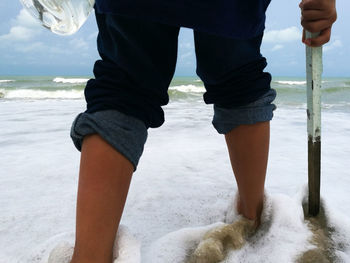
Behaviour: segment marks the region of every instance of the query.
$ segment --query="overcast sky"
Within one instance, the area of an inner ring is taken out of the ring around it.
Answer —
[[[86,24],[75,35],[67,37],[58,36],[43,28],[24,11],[18,0],[1,0],[0,5],[0,75],[91,75],[94,62],[98,57],[96,46],[97,29],[94,16],[90,16]],[[267,70],[275,76],[303,76],[305,69],[305,49],[301,41],[300,11],[298,5],[298,1],[284,0],[272,0],[268,10],[265,34],[261,53],[268,59],[269,64]],[[349,14],[350,10],[350,0],[337,0],[338,19],[333,28],[332,40],[324,48],[324,76],[350,77],[350,37],[349,32],[350,18]],[[192,29],[182,28],[180,32],[177,67],[175,75],[195,75],[195,59]]]

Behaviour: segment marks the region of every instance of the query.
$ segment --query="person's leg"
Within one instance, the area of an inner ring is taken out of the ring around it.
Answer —
[[[95,79],[90,79],[84,91],[87,106],[87,110],[76,117],[71,128],[71,137],[76,147],[81,153],[81,157],[76,216],[76,240],[72,263],[97,263],[112,262],[112,250],[126,198],[132,174],[136,169],[146,141],[148,127],[160,127],[164,121],[164,114],[161,106],[167,104],[168,98],[167,90],[174,73],[176,64],[179,27],[172,26],[116,15],[102,14],[95,12],[99,29],[98,42],[98,49],[102,59],[95,63],[94,69]]]
[[[206,233],[190,257],[189,262],[221,262],[226,256],[228,250],[236,249],[240,249],[246,242],[256,231],[260,224],[260,216],[263,210],[264,192],[264,185],[267,162],[269,143],[269,121],[265,121],[252,124],[245,124],[237,126],[226,133],[225,136],[232,166],[238,186],[239,193],[238,212],[244,216],[239,216],[236,220],[227,224],[223,224],[213,228]]]
[[[225,135],[231,163],[238,187],[239,198],[237,210],[247,218],[256,220],[256,225],[260,225],[259,218],[263,207],[264,187],[269,149],[269,122],[272,118],[275,107],[271,102],[275,99],[276,93],[270,86],[271,75],[263,71],[267,64],[265,58],[260,54],[261,36],[246,40],[230,39],[194,31],[197,62],[197,73],[204,83],[206,90],[204,101],[208,104],[214,104],[214,113],[213,124],[218,133]]]
[[[265,178],[268,158],[269,146],[269,135],[270,127],[269,122],[259,122],[259,123],[248,125],[241,125],[225,134],[226,141],[230,157],[232,168],[234,172],[239,192],[238,212],[242,214],[247,218],[256,220],[256,225],[260,225],[260,217],[263,206]]]
[[[93,262],[99,263],[112,262],[112,251],[127,195],[132,175],[136,169],[147,138],[147,128],[141,120],[114,110],[105,110],[92,113],[80,113],[75,119],[71,128],[71,137],[77,149],[81,151],[78,191],[76,211],[76,237],[72,263]]]
[[[122,214],[134,168],[131,162],[97,134],[86,135],[82,144],[77,203],[76,216],[76,235],[75,248],[71,263],[112,263],[112,250],[118,227]]]

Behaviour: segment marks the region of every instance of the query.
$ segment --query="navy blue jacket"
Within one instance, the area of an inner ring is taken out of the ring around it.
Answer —
[[[251,38],[259,35],[263,33],[265,22],[265,12],[271,0],[96,0],[95,8],[97,12],[102,13],[119,14],[163,23],[176,26],[191,28],[200,31],[232,38],[243,39]]]

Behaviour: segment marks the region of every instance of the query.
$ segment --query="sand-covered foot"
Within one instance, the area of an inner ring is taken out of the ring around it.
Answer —
[[[240,249],[246,243],[247,239],[255,233],[256,229],[255,221],[246,218],[242,216],[238,216],[236,221],[231,224],[225,224],[217,227],[207,232],[190,258],[189,263],[216,263],[222,261],[225,257],[228,250]]]

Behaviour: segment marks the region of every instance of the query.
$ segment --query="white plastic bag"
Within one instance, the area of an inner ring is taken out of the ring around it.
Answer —
[[[42,25],[50,30],[55,33],[61,35],[70,35],[75,33],[85,22],[92,10],[95,2],[95,0],[19,0],[23,5],[29,12],[33,16],[39,20]]]

